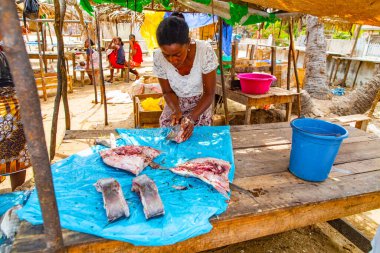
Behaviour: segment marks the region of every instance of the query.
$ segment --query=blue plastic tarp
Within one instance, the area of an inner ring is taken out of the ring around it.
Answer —
[[[0,217],[8,210],[14,206],[19,205],[23,205],[26,200],[28,199],[29,195],[30,192],[18,191],[20,192],[15,192],[4,194],[0,194]]]
[[[154,246],[173,244],[180,241],[209,232],[212,228],[208,218],[222,213],[226,210],[228,205],[225,198],[209,185],[196,178],[188,178],[177,175],[167,170],[155,170],[149,167],[142,172],[154,180],[157,186],[165,208],[165,215],[148,220],[144,216],[140,199],[131,189],[133,175],[127,172],[109,167],[103,163],[98,151],[105,148],[100,146],[96,146],[90,149],[85,150],[52,165],[52,169],[55,191],[60,215],[61,225],[65,228],[72,230],[95,235],[110,239],[125,241],[135,245]],[[169,129],[116,129],[122,138],[117,141],[117,145],[144,145],[159,149],[163,153],[154,160],[166,167],[172,167],[193,158],[208,157],[214,157],[228,161],[233,165],[228,178],[232,181],[234,173],[234,164],[232,146],[229,127],[195,127],[193,136],[187,141],[178,145],[165,139]],[[114,177],[120,184],[130,209],[131,216],[109,224],[103,206],[102,194],[96,191],[93,185],[98,179]],[[33,224],[42,224],[42,218],[36,192],[33,192],[28,202],[18,213],[21,219],[25,219]],[[176,190],[172,186],[185,186],[187,190]]]
[[[213,20],[213,16],[208,14],[202,13],[181,13],[183,14],[188,25],[190,29],[197,28],[212,24],[215,22],[216,24],[218,19],[217,16],[214,16],[214,22]],[[171,14],[171,12],[166,12],[164,18],[165,18],[169,17]]]

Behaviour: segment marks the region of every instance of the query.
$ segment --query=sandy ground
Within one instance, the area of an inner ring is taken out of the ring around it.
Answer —
[[[316,225],[289,231],[275,235],[270,236],[213,250],[207,252],[222,253],[279,252],[289,252],[293,253],[300,252],[361,252],[327,224],[324,223]],[[79,87],[77,82],[74,87],[74,92],[69,95],[69,100],[71,120],[71,129],[79,130],[92,129],[113,129],[118,127],[131,128],[134,126],[132,103],[126,104],[108,104],[108,114],[109,126],[104,126],[104,109],[102,104],[93,104],[94,98],[94,87],[88,84],[83,87]],[[380,209],[352,216],[346,218],[358,229],[369,238],[373,238],[376,229],[380,223]],[[49,146],[52,115],[54,102],[54,93],[45,101],[41,100],[41,107],[44,118],[44,128],[46,135],[47,145]],[[116,90],[123,92],[130,92],[131,85],[124,82],[117,81],[110,85],[106,86],[107,91]],[[63,107],[61,104],[57,141],[59,144],[65,134],[64,123]],[[27,174],[27,182],[23,188],[33,187],[34,183],[32,169],[28,169]],[[327,101],[320,102],[316,101],[317,106],[324,114],[329,115]],[[0,193],[10,192],[10,184],[8,178],[4,183],[0,184]],[[229,108],[233,111],[239,111],[244,110],[244,107],[229,100]],[[373,129],[373,132],[379,131],[380,127],[379,119],[368,129]],[[380,108],[375,112],[375,117],[380,117]],[[60,159],[58,149],[56,159]]]

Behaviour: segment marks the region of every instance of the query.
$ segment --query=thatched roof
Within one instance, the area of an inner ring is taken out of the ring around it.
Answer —
[[[314,15],[318,17],[345,21],[351,23],[380,26],[380,1],[347,0],[242,0],[245,2],[256,4],[264,7],[273,8],[290,12],[296,12]]]
[[[97,5],[98,15],[99,21],[102,21],[118,23],[131,23],[133,22],[138,24],[142,24],[144,20],[144,15],[141,13],[135,12],[121,6],[113,4],[100,4],[102,5]]]
[[[45,16],[46,19],[54,19],[55,13],[55,9],[53,4],[41,3],[40,4],[40,9],[39,13],[40,17]],[[77,13],[74,11],[69,10],[71,9],[67,9],[66,12],[65,18],[66,20],[70,20],[75,19],[75,20],[79,19]],[[22,13],[24,8],[24,4],[22,2],[21,4],[17,4],[17,10],[19,14],[19,17],[22,17]]]

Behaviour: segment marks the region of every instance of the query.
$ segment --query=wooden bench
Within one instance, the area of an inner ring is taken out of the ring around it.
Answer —
[[[37,89],[42,91],[44,100],[45,102],[47,99],[47,90],[52,89],[56,89],[58,84],[58,80],[57,73],[44,73],[43,77],[39,74],[35,74],[35,79],[37,87]],[[67,78],[68,91],[71,93],[73,92],[72,78],[68,75]]]
[[[361,114],[357,114],[353,115],[343,116],[336,118],[342,125],[347,125],[350,123],[355,122],[355,128],[362,129],[360,130],[366,131],[368,126],[368,124],[371,119],[371,118],[365,115]]]

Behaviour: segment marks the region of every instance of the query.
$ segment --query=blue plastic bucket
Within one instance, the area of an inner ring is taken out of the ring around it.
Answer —
[[[348,138],[348,133],[346,129],[338,125],[318,119],[304,118],[298,118],[290,122],[292,129],[292,142],[289,169],[291,173],[300,178],[308,181],[319,182],[327,179],[343,139]]]

